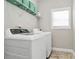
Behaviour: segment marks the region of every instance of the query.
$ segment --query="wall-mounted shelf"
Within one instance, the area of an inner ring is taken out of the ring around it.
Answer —
[[[9,2],[14,5],[15,5],[20,8],[24,10],[33,15],[36,15],[38,10],[37,9],[36,5],[32,2],[29,0],[6,0]]]

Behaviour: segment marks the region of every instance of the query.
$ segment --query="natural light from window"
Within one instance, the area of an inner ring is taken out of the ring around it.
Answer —
[[[70,10],[68,9],[64,10],[62,10],[52,11],[52,24],[53,28],[56,27],[61,27],[59,28],[65,27],[63,28],[67,27],[66,28],[70,26]]]

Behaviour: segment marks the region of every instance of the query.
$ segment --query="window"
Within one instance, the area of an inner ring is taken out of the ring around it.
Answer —
[[[60,9],[52,10],[52,28],[55,29],[69,29],[70,27],[70,8],[64,8]]]

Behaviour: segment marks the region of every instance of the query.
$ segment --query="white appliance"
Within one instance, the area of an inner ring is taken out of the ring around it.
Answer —
[[[42,32],[28,35],[24,34],[12,34],[10,30],[11,29],[8,29],[5,35],[5,39],[4,43],[5,41],[4,50],[5,54],[4,52],[5,59],[46,59],[46,57],[48,57],[51,51],[51,33],[49,32]]]

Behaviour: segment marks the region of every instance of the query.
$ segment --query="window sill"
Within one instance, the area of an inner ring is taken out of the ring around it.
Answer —
[[[63,26],[65,27],[59,26],[52,26],[52,29],[61,29],[59,30],[64,29],[71,29],[71,27],[69,26]]]

